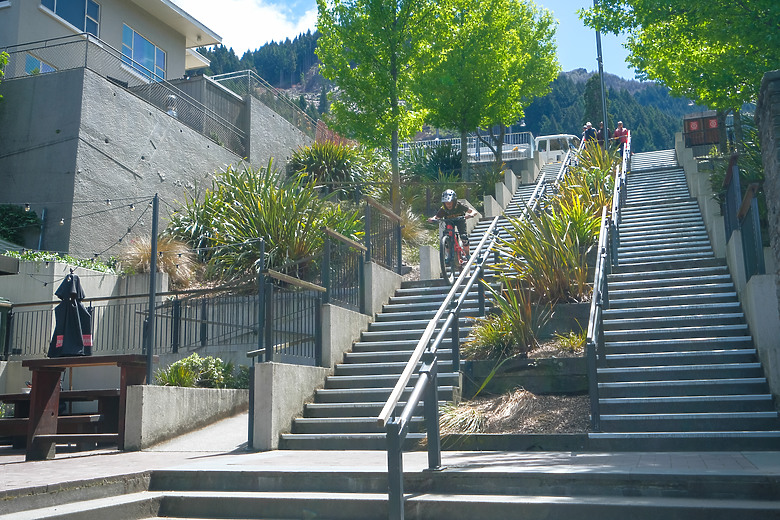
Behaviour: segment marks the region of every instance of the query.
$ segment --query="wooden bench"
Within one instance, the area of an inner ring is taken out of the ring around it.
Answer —
[[[101,390],[78,390],[60,391],[59,403],[90,402],[97,402],[97,413],[90,413],[60,415],[58,418],[57,433],[95,433],[118,432],[118,414],[120,390],[118,388]],[[29,421],[30,393],[16,393],[12,394],[0,394],[0,402],[13,405],[13,418],[0,418],[0,438],[10,438],[13,448],[25,448]]]
[[[21,365],[32,370],[32,388],[30,392],[26,460],[46,460],[54,457],[56,443],[87,442],[116,442],[120,450],[124,448],[125,419],[127,387],[146,383],[146,364],[147,360],[145,355],[130,354],[130,355],[69,357],[26,360]],[[58,432],[58,411],[61,392],[60,387],[61,376],[65,369],[70,368],[113,365],[120,367],[120,379],[119,396],[117,408],[117,430],[110,432],[73,434]]]

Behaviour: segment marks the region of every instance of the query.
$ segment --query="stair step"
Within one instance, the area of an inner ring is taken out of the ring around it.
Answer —
[[[628,341],[633,339],[640,340],[668,339],[691,338],[707,337],[742,336],[748,335],[748,325],[743,323],[742,324],[724,325],[713,325],[701,327],[695,326],[684,326],[666,328],[662,327],[647,329],[617,330],[605,330],[603,334],[606,341],[611,342]]]
[[[668,397],[679,396],[712,395],[758,394],[767,393],[768,389],[767,383],[764,377],[754,378],[722,379],[708,379],[673,381],[598,382],[599,397],[609,398],[624,397]]]
[[[662,365],[604,368],[597,368],[599,382],[633,382],[698,380],[703,379],[715,379],[758,378],[763,376],[763,371],[760,363],[754,362],[752,363],[728,363],[693,365]]]
[[[281,448],[295,450],[387,450],[386,434],[382,433],[321,434],[320,434],[280,434]],[[419,449],[419,443],[425,439],[425,433],[410,432],[407,436],[404,446],[405,450]],[[384,501],[388,496],[384,494]]]
[[[659,328],[682,327],[689,327],[693,326],[699,328],[708,325],[729,325],[744,324],[745,320],[743,313],[723,313],[701,314],[696,314],[669,316],[658,316],[646,315],[646,317],[614,318],[604,319],[604,330],[612,331],[636,329],[634,330],[645,329],[650,330]]]
[[[692,431],[726,431],[749,430],[769,430],[780,427],[777,411],[770,412],[738,412],[716,413],[644,414],[608,415],[602,414],[600,418],[601,428],[606,431],[628,432],[637,431],[647,432]]]
[[[654,316],[660,318],[683,316],[690,314],[702,316],[712,315],[720,313],[733,313],[741,311],[741,307],[739,301],[730,301],[710,304],[672,305],[632,308],[612,308],[603,310],[603,317],[604,321],[619,320],[634,318],[642,318],[648,316]]]
[[[743,348],[753,348],[751,336],[726,336],[717,338],[709,337],[668,339],[654,340],[643,340],[623,341],[605,342],[605,351],[610,354],[647,353],[680,350],[679,351]]]
[[[399,380],[399,374],[391,373],[377,373],[365,375],[339,375],[326,377],[326,389],[359,389],[382,388],[390,388]],[[441,384],[448,385],[455,385],[459,384],[459,373],[441,373],[437,375]],[[409,378],[412,385],[416,382],[419,376],[414,374]]]
[[[741,349],[718,350],[678,351],[669,351],[649,353],[614,354],[606,354],[605,359],[606,368],[630,367],[635,366],[665,366],[670,364],[677,365],[691,365],[725,363],[737,363],[756,362],[756,350],[751,348],[743,348]]]
[[[340,434],[367,433],[386,434],[385,428],[378,423],[375,417],[340,417],[336,418],[297,418],[293,420],[292,434]],[[411,432],[421,432],[424,428],[424,418],[420,416],[416,416],[411,418],[409,427]]]
[[[607,398],[599,399],[600,412],[608,415],[633,413],[637,414],[652,413],[702,413],[768,411],[774,411],[773,400],[771,394],[746,394],[744,395],[710,395],[658,397],[618,398]]]

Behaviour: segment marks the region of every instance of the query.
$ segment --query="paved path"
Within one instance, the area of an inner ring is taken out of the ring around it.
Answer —
[[[123,453],[115,450],[101,450],[58,454],[54,460],[25,462],[23,452],[0,449],[0,493],[31,488],[45,488],[50,486],[166,468],[298,471],[302,468],[312,472],[340,470],[361,471],[386,471],[386,453],[381,451],[277,451],[257,453],[246,451],[247,414],[242,414],[144,451]],[[655,474],[780,475],[780,451],[766,452],[673,452],[651,453],[624,452],[614,453],[529,452],[444,452],[442,458],[444,466],[450,471],[483,472],[530,472]],[[425,452],[405,453],[404,466],[406,471],[419,471],[425,469],[428,460]]]

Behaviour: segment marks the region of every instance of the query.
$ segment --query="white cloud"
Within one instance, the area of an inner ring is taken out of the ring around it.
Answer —
[[[293,12],[281,5],[269,3],[261,0],[221,0],[217,3],[213,0],[171,0],[177,5],[207,27],[218,34],[226,47],[232,47],[239,59],[246,50],[254,50],[271,41],[282,41],[288,38],[292,39],[299,34],[315,28],[317,15],[317,9],[314,0],[307,2],[308,9]]]

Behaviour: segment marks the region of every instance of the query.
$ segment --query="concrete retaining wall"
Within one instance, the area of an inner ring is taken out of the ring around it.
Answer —
[[[126,423],[125,449],[130,451],[143,449],[185,433],[201,428],[220,419],[229,417],[247,409],[249,396],[249,390],[194,388],[137,385],[128,387]]]
[[[254,395],[254,416],[252,448],[258,451],[278,449],[280,434],[290,431],[292,420],[300,415],[304,405],[311,398],[313,390],[322,387],[330,370],[326,368],[275,363],[260,363],[255,366]]]

